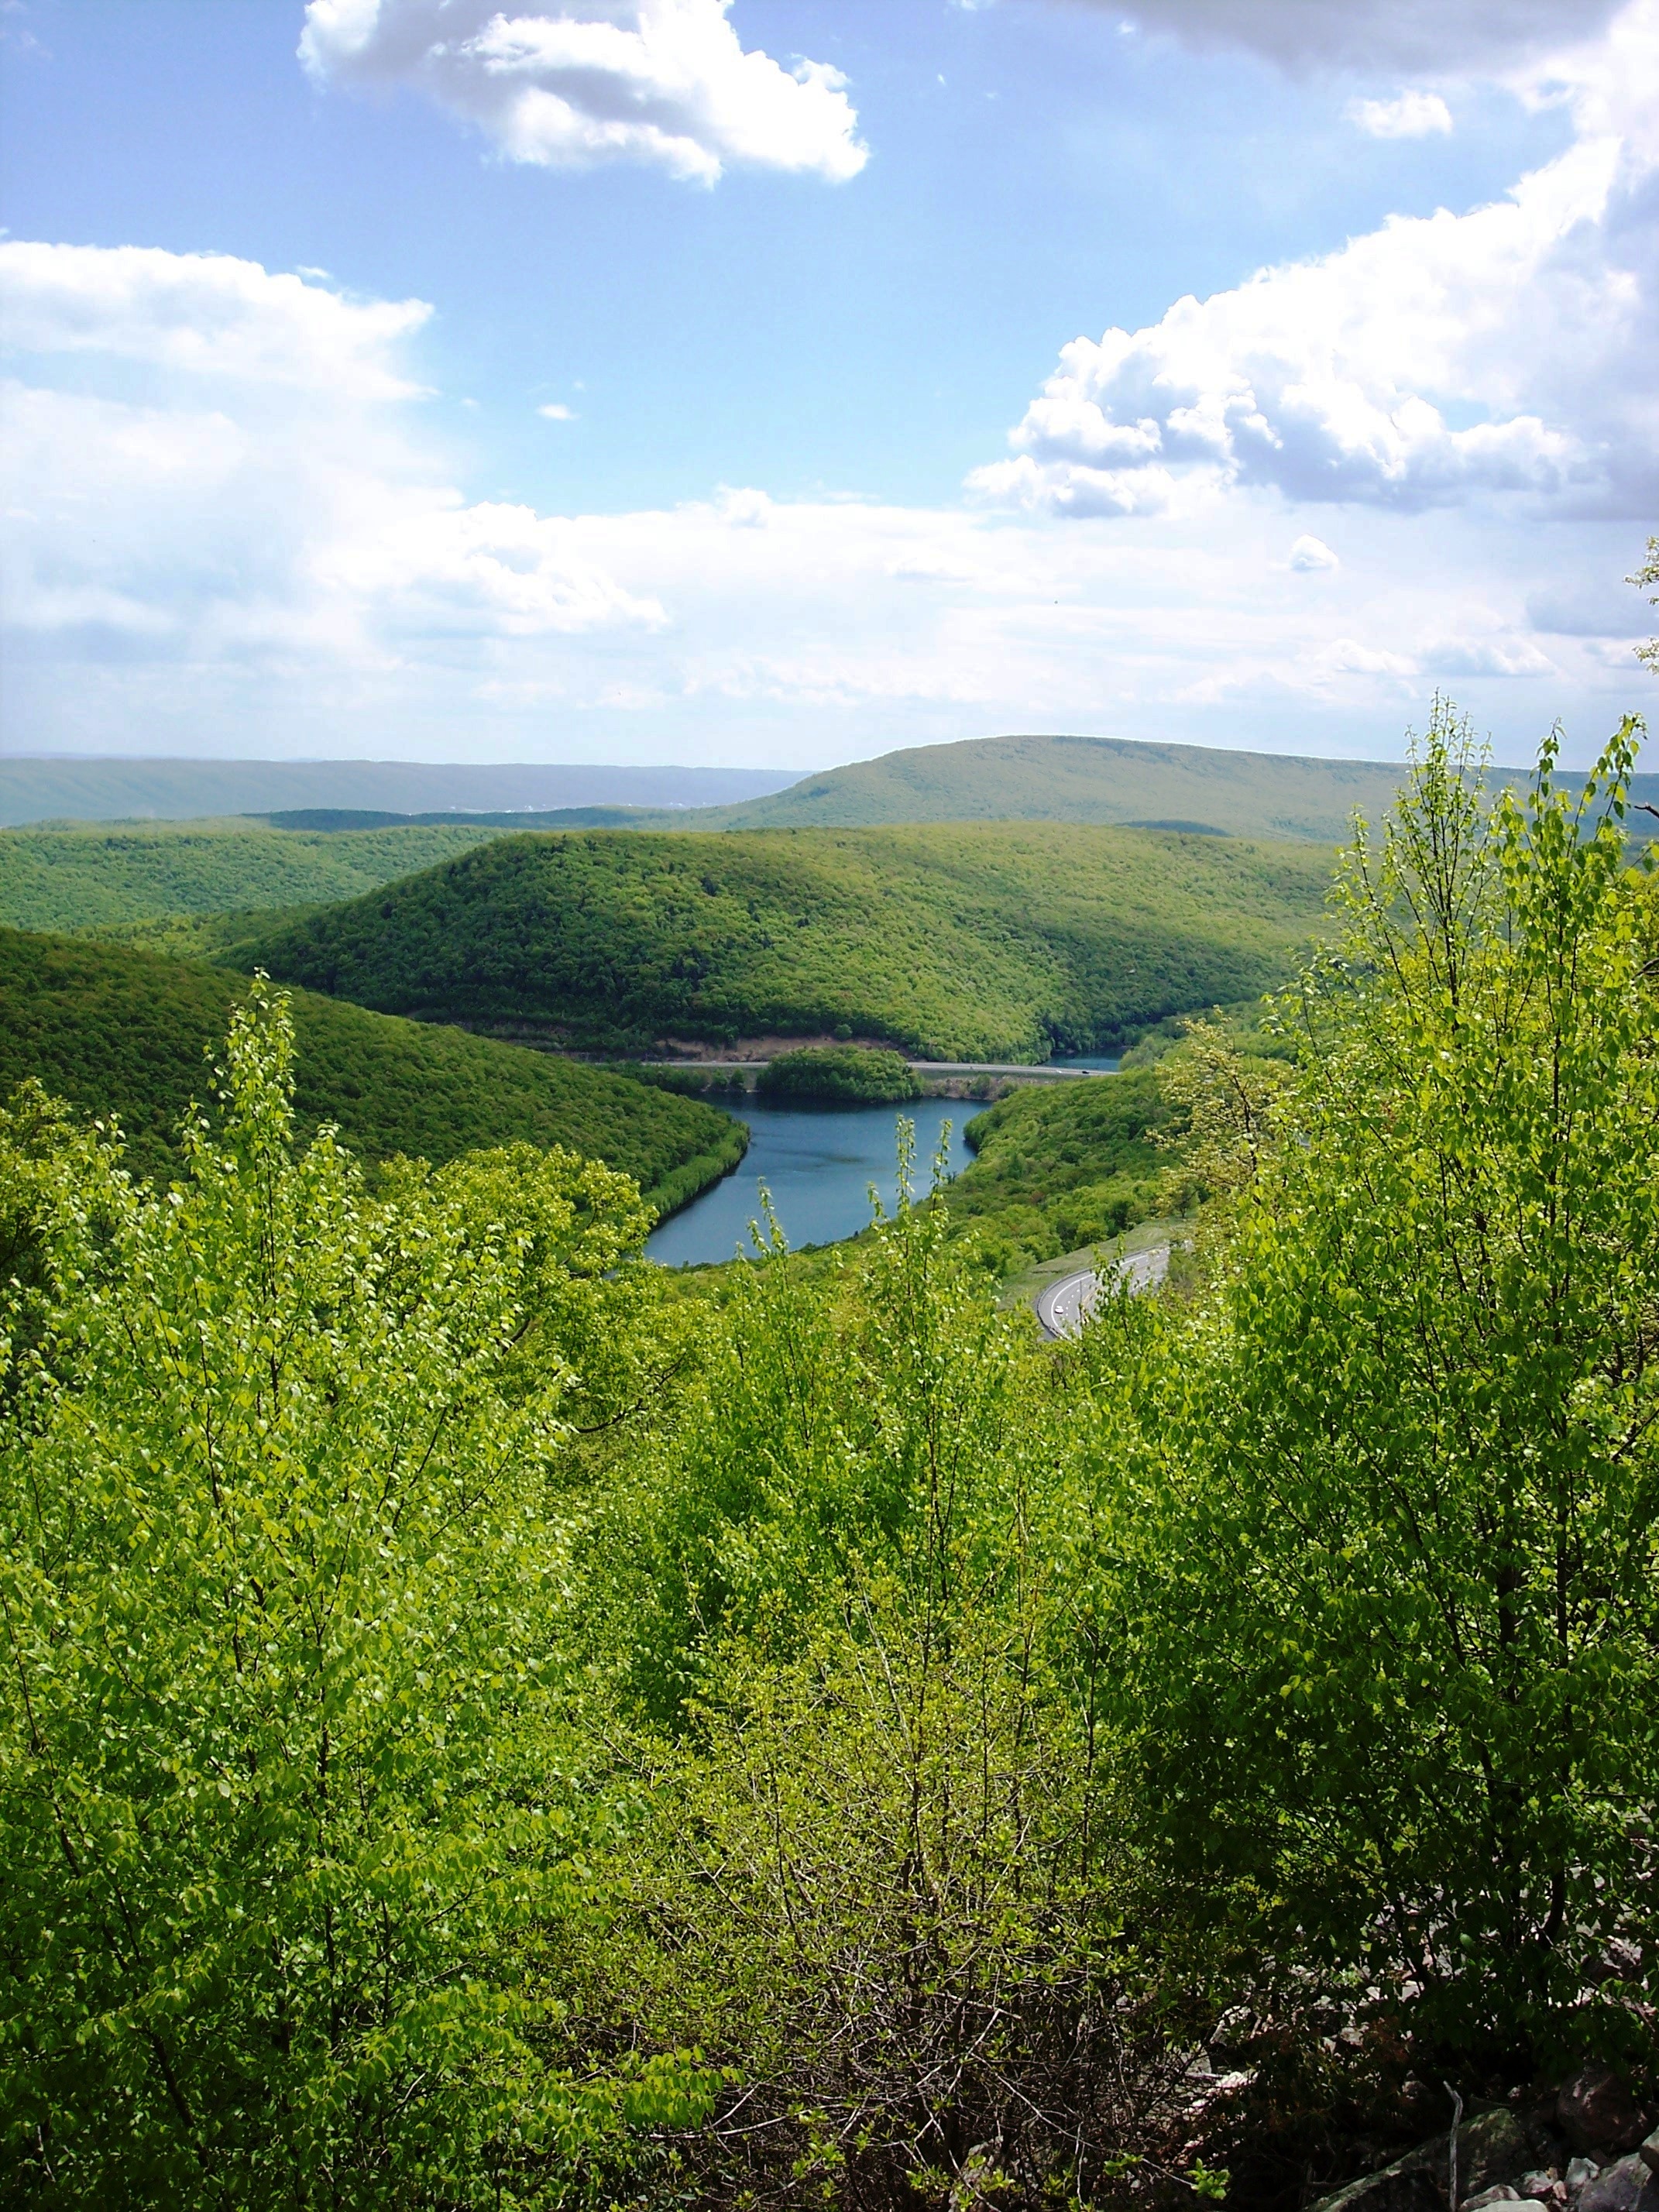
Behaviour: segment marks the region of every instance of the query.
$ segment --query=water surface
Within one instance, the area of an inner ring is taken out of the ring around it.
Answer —
[[[926,1191],[943,1124],[951,1123],[949,1170],[958,1173],[971,1158],[960,1133],[966,1121],[986,1109],[982,1102],[927,1097],[906,1104],[832,1108],[777,1103],[750,1098],[738,1113],[751,1131],[750,1148],[741,1166],[653,1231],[646,1246],[647,1257],[666,1265],[722,1262],[752,1249],[747,1224],[760,1215],[759,1187],[763,1182],[791,1248],[840,1240],[864,1229],[872,1217],[867,1187],[874,1182],[890,1214],[896,1201],[897,1122],[906,1117],[916,1127],[916,1189]]]

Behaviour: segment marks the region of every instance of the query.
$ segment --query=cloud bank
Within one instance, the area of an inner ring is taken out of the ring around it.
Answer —
[[[708,757],[800,765],[993,730],[1036,727],[1385,755],[1446,683],[1516,758],[1558,714],[1584,747],[1642,689],[1632,653],[1647,611],[1623,585],[1658,512],[1659,0],[1635,0],[1597,46],[1529,62],[1515,89],[1569,118],[1572,144],[1489,206],[1405,219],[1131,330],[1074,341],[968,503],[914,507],[833,496],[788,501],[743,484],[665,510],[562,514],[469,494],[422,370],[426,302],[355,298],[316,270],[286,275],[234,257],[0,240],[1,431],[10,502],[3,553],[9,743],[22,749],[362,751],[417,757]]]
[[[15,352],[0,397],[0,444],[9,492],[3,580],[9,743],[24,749],[357,750],[431,757],[660,758],[665,752],[798,765],[999,728],[1045,727],[1385,753],[1441,680],[1482,702],[1512,696],[1520,744],[1577,700],[1622,696],[1638,611],[1616,586],[1640,540],[1608,520],[1560,520],[1541,533],[1491,528],[1473,509],[1327,508],[1315,532],[1291,520],[1276,489],[1235,484],[1224,514],[1066,521],[979,507],[917,508],[841,499],[784,501],[744,486],[665,511],[562,516],[457,489],[413,356],[427,312],[422,303],[364,301],[236,259],[0,242],[0,317]],[[1616,583],[1561,601],[1562,574]]]
[[[1084,0],[1152,32],[1169,33],[1194,48],[1247,50],[1286,69],[1344,68],[1370,76],[1396,73],[1490,73],[1603,32],[1619,10],[1620,0]]]
[[[1519,181],[1504,198],[1466,213],[1400,217],[1319,258],[1266,269],[1234,290],[1177,301],[1156,325],[1074,339],[1011,435],[1012,457],[975,471],[972,488],[988,498],[1058,515],[1127,517],[1188,510],[1238,489],[1271,490],[1287,501],[1421,511],[1509,495],[1523,496],[1534,512],[1642,517],[1659,503],[1659,3],[1636,0],[1601,46],[1547,58],[1516,84],[1525,98],[1565,106],[1577,130],[1569,150]]]
[[[425,630],[514,635],[656,623],[661,610],[624,590],[574,548],[568,525],[498,502],[469,506],[405,421],[422,388],[408,372],[404,349],[431,313],[423,302],[362,301],[234,257],[0,241],[0,327],[19,368],[0,388],[0,442],[11,501],[3,588],[9,623],[37,643],[56,635],[103,659],[239,660],[277,665],[300,656],[371,666],[396,655],[396,640]]]
[[[839,71],[806,59],[787,70],[761,51],[745,51],[726,16],[730,0],[536,0],[504,10],[490,0],[309,0],[299,50],[304,66],[319,84],[362,88],[413,87],[474,125],[510,161],[573,169],[617,160],[646,163],[683,179],[712,185],[732,163],[845,180],[857,173],[867,158]]]

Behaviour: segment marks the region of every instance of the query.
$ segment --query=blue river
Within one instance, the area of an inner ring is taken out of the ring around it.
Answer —
[[[897,1125],[902,1116],[915,1124],[917,1194],[926,1192],[944,1123],[951,1122],[949,1172],[958,1173],[971,1158],[961,1134],[965,1121],[986,1109],[982,1103],[927,1097],[905,1105],[833,1108],[777,1105],[750,1098],[738,1115],[751,1129],[750,1147],[738,1169],[660,1225],[647,1240],[647,1256],[665,1265],[719,1263],[752,1249],[748,1224],[761,1216],[759,1189],[764,1184],[791,1248],[841,1240],[862,1230],[871,1219],[868,1186],[877,1185],[884,1211],[892,1212],[896,1200]]]

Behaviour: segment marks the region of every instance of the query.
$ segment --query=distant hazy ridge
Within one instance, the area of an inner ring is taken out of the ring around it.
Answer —
[[[1300,757],[1131,740],[1066,736],[1009,736],[914,749],[810,776],[775,794],[678,817],[652,818],[649,826],[709,829],[861,825],[978,819],[1027,819],[1210,832],[1257,838],[1311,840],[1330,847],[1346,842],[1356,811],[1376,824],[1390,807],[1406,773],[1405,764]],[[1659,774],[1635,777],[1631,799],[1659,803]],[[1530,769],[1493,768],[1492,783],[1524,789]],[[1636,816],[1629,826],[1641,838],[1656,826],[1650,817]]]
[[[1346,840],[1356,810],[1375,823],[1389,808],[1404,774],[1403,764],[1273,755],[1127,739],[1061,735],[1015,735],[961,741],[899,751],[790,781],[785,773],[730,769],[434,765],[389,763],[74,762],[0,761],[0,823],[69,817],[85,820],[330,810],[348,818],[292,824],[321,831],[384,826],[388,815],[629,809],[629,813],[522,823],[522,827],[726,830],[1016,819],[1193,830],[1334,845]],[[1637,777],[1632,798],[1659,803],[1659,775]],[[1492,779],[1522,787],[1529,771],[1498,768]],[[1632,830],[1645,836],[1652,817],[1636,817]],[[350,812],[383,818],[351,823]]]
[[[777,789],[793,780],[791,772],[681,767],[441,763],[335,760],[276,761],[15,757],[0,760],[0,826],[59,818],[81,820],[176,819],[314,808],[344,808],[412,813],[454,809],[471,811],[625,805],[667,810],[733,803]]]
[[[687,827],[859,826],[886,823],[1017,818],[1198,830],[1273,839],[1292,837],[1334,845],[1345,840],[1355,809],[1375,819],[1390,805],[1404,769],[1394,764],[1318,760],[1127,740],[1066,736],[1011,736],[909,750],[805,778],[782,792],[704,812]]]

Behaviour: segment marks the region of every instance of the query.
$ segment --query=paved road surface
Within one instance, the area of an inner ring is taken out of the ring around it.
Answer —
[[[1039,1322],[1049,1337],[1058,1339],[1076,1334],[1087,1321],[1103,1287],[1101,1275],[1088,1269],[1044,1287],[1035,1301]],[[1162,1245],[1125,1256],[1114,1263],[1110,1271],[1121,1279],[1133,1294],[1161,1283],[1168,1273],[1170,1247]]]

